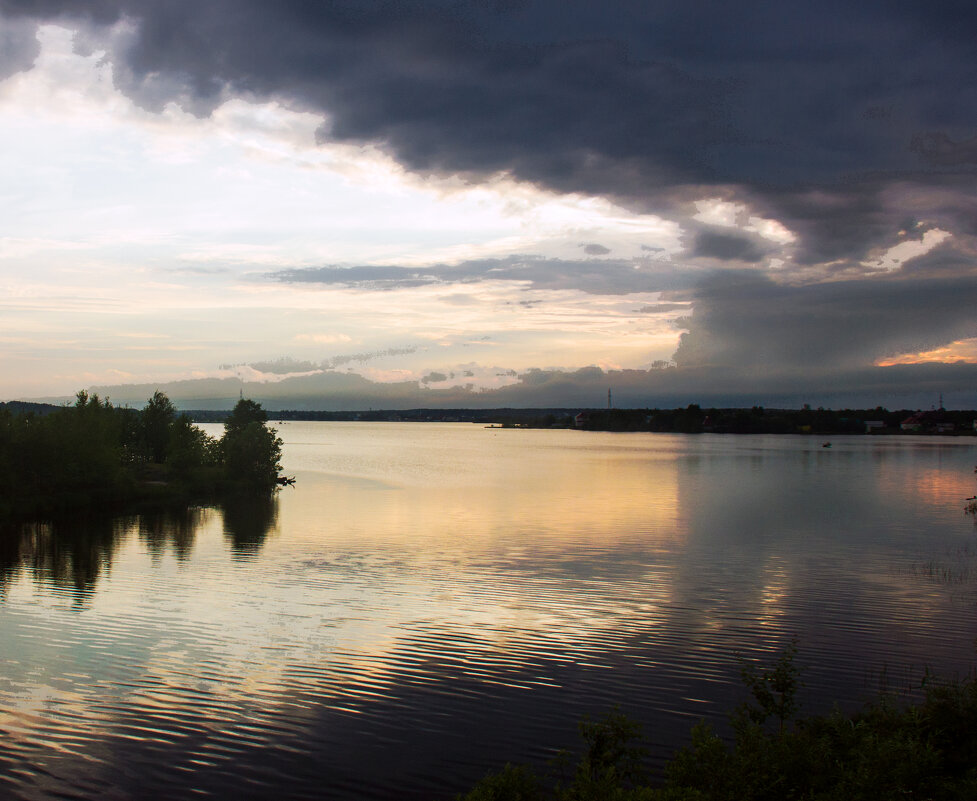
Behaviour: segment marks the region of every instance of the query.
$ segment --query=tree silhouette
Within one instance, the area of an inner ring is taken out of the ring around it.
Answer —
[[[147,456],[153,463],[160,464],[165,461],[170,440],[170,427],[176,418],[176,410],[172,403],[162,391],[156,390],[143,410],[141,418],[144,441],[147,449]]]
[[[280,469],[281,448],[282,440],[276,436],[275,430],[269,428],[266,423],[267,417],[260,404],[249,399],[240,399],[225,423],[225,432],[221,442],[226,477],[232,482],[256,490],[270,490],[276,486]]]

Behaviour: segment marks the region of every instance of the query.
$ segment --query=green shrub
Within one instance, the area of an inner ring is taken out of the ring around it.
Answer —
[[[707,723],[694,726],[690,745],[680,750],[666,767],[664,786],[653,786],[643,778],[637,725],[616,711],[599,721],[580,724],[585,748],[567,780],[546,786],[527,768],[507,768],[482,780],[462,801],[517,801],[543,799],[558,801],[813,801],[887,801],[891,799],[927,799],[931,801],[971,801],[977,797],[977,679],[973,674],[962,680],[935,682],[927,678],[923,700],[914,704],[884,696],[851,716],[836,710],[832,714],[795,719],[800,672],[795,663],[798,648],[792,643],[767,667],[743,665],[741,675],[753,699],[732,713],[733,741],[722,739]]]

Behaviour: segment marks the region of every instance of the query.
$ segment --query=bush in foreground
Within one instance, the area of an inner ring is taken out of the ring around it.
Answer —
[[[641,777],[637,761],[636,726],[616,713],[582,728],[586,746],[569,783],[543,782],[530,768],[508,766],[478,783],[461,801],[741,801],[782,801],[789,798],[810,801],[878,801],[897,798],[961,801],[977,798],[977,679],[972,675],[961,681],[929,681],[922,702],[903,705],[885,696],[853,715],[834,714],[794,719],[798,673],[791,645],[771,667],[759,670],[744,667],[743,676],[754,700],[732,713],[733,742],[722,739],[705,723],[693,728],[691,744],[677,753],[666,769],[665,780],[652,784]]]

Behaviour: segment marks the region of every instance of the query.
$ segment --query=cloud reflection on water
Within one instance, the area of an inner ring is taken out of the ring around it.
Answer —
[[[84,603],[63,604],[80,583],[65,571],[8,568],[0,636],[7,659],[1,727],[11,735],[1,759],[48,765],[58,788],[137,787],[126,760],[164,787],[209,765],[203,787],[285,787],[298,798],[327,782],[352,799],[357,776],[369,775],[383,795],[407,779],[430,790],[439,782],[484,772],[474,753],[496,762],[542,755],[541,743],[571,744],[577,718],[619,702],[647,724],[662,756],[686,733],[689,716],[719,716],[736,698],[736,652],[762,659],[798,633],[813,692],[861,693],[861,662],[924,659],[955,665],[962,654],[947,633],[972,626],[974,614],[943,592],[894,572],[928,541],[951,541],[970,525],[940,507],[939,496],[889,497],[892,484],[934,471],[953,483],[972,473],[969,448],[873,452],[867,440],[848,440],[827,454],[808,439],[765,437],[682,437],[475,429],[471,426],[293,424],[283,427],[286,469],[300,481],[261,512],[242,510],[241,519],[275,535],[253,537],[217,510],[113,524],[110,537],[81,538],[83,553],[48,561],[81,569]],[[399,757],[381,770],[374,761],[391,748]]]

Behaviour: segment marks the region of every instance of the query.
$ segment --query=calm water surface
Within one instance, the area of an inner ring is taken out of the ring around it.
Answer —
[[[560,747],[576,747],[576,722],[618,706],[643,723],[655,766],[686,741],[689,726],[700,717],[718,721],[742,698],[737,658],[771,660],[792,637],[798,637],[807,712],[857,704],[885,683],[898,690],[918,680],[926,667],[951,675],[972,667],[977,626],[977,529],[963,513],[964,499],[976,492],[973,439],[839,437],[829,450],[812,438],[685,436],[487,429],[467,424],[289,423],[281,426],[286,472],[298,480],[272,503],[26,529],[0,545],[0,796],[27,799],[232,798],[447,799],[505,760],[545,762]]]

